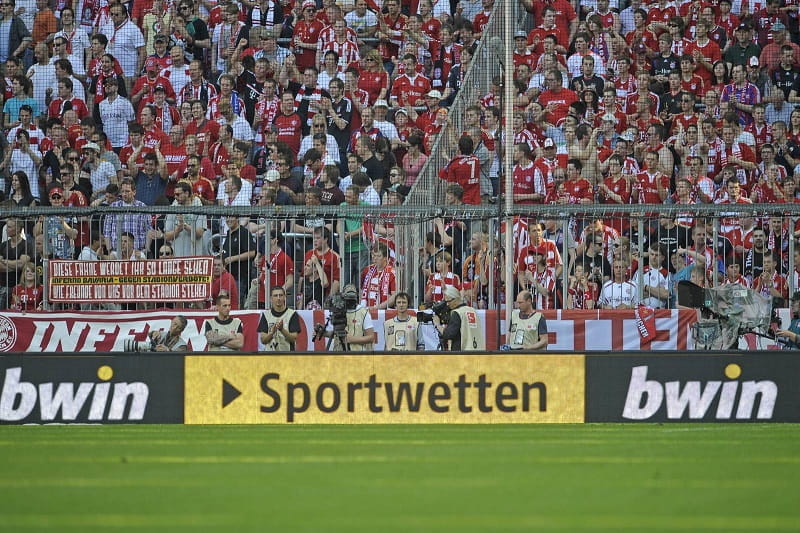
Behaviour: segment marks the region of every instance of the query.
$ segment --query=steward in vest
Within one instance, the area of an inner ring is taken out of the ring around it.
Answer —
[[[449,351],[486,351],[485,337],[477,311],[472,307],[464,304],[460,291],[453,286],[447,286],[444,292],[444,299],[450,310],[449,320],[446,326],[438,326],[440,331],[440,338],[443,348],[449,343]]]
[[[301,329],[299,317],[295,311],[287,307],[286,290],[281,286],[275,286],[270,291],[271,304],[270,309],[263,312],[259,322],[258,331],[260,335],[260,339],[265,351],[286,352],[291,352],[295,350],[295,343]]]

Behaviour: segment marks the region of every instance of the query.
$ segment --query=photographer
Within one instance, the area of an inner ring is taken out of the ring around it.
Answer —
[[[786,340],[782,342],[784,349],[800,349],[800,291],[796,291],[792,296],[791,301],[791,307],[792,319],[788,329],[784,330],[775,330],[775,336],[785,338]]]
[[[298,315],[294,310],[287,307],[287,301],[286,290],[281,286],[273,286],[270,294],[271,302],[271,308],[262,314],[258,328],[260,339],[265,351],[294,351],[296,340],[301,329]]]
[[[444,292],[444,300],[450,310],[447,326],[438,326],[443,348],[449,340],[449,351],[481,351],[486,349],[485,340],[479,318],[475,309],[464,304],[459,290],[452,286],[447,286]]]
[[[347,284],[341,294],[334,294],[326,300],[326,312],[329,319],[327,330],[320,324],[315,325],[316,337],[333,338],[332,351],[369,351],[373,350],[374,330],[370,313],[366,307],[358,303],[358,292],[354,284]]]
[[[517,309],[513,310],[509,326],[507,340],[508,344],[503,345],[500,349],[511,350],[546,350],[548,342],[548,334],[546,321],[541,312],[536,312],[533,307],[533,298],[530,291],[524,290],[519,293],[516,300]]]
[[[395,297],[394,303],[397,313],[394,317],[385,321],[384,326],[385,351],[407,351],[420,350],[424,349],[424,344],[418,333],[419,328],[419,324],[416,317],[412,316],[408,313],[408,309],[410,298],[407,292],[399,292]]]
[[[188,323],[187,319],[182,315],[177,315],[171,321],[169,329],[166,331],[161,330],[153,331],[149,334],[152,345],[152,351],[163,352],[167,352],[171,351],[175,352],[188,350],[188,346],[185,340],[181,336]]]

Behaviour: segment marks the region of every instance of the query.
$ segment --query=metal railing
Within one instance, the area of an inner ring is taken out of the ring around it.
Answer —
[[[314,244],[312,228],[325,224],[331,231],[331,248],[338,253],[341,285],[349,281],[359,286],[363,268],[373,261],[371,251],[376,241],[386,245],[397,276],[397,289],[411,293],[413,306],[437,296],[455,273],[467,300],[480,308],[500,309],[522,289],[540,290],[539,307],[568,307],[567,293],[576,280],[575,265],[586,264],[583,255],[598,255],[599,270],[584,270],[599,289],[614,273],[606,271],[618,259],[625,265],[625,277],[636,284],[639,301],[648,301],[656,307],[675,307],[674,286],[669,285],[669,297],[652,300],[645,287],[652,244],[664,245],[660,266],[671,282],[688,278],[684,266],[701,265],[707,287],[734,281],[737,271],[747,283],[763,289],[767,277],[762,276],[766,256],[774,256],[774,272],[785,280],[775,285],[777,293],[765,290],[780,303],[798,289],[800,207],[796,204],[773,205],[692,205],[689,212],[685,206],[659,205],[657,213],[643,213],[643,206],[518,206],[507,212],[499,206],[391,207],[344,207],[310,208],[153,207],[141,212],[123,208],[8,208],[4,222],[15,219],[25,242],[20,245],[13,229],[2,227],[3,241],[10,237],[20,249],[29,254],[40,275],[47,273],[46,262],[52,258],[75,259],[88,247],[104,242],[109,256],[99,249],[101,259],[162,258],[165,251],[178,255],[217,255],[223,258],[238,255],[239,250],[225,249],[226,226],[244,225],[244,236],[252,236],[252,245],[262,256],[269,250],[271,230],[281,231],[280,245],[293,261],[291,291],[295,306],[308,307],[308,301],[297,302],[297,296],[304,293],[304,258]],[[551,287],[533,275],[525,278],[525,270],[536,270],[535,259],[522,255],[534,235],[527,230],[537,221],[543,224],[544,236],[556,242],[562,265],[559,269],[555,257],[544,256],[555,282]],[[2,261],[0,275],[3,298],[0,307],[5,307],[18,280],[17,267]],[[246,279],[240,301],[244,307],[250,280],[263,273],[252,258],[246,268],[227,267]],[[197,242],[195,249],[185,248],[174,231],[179,216],[192,223],[184,232]],[[109,222],[117,217],[126,220],[140,217],[143,226],[134,230],[133,243],[122,233],[132,228]],[[514,250],[505,250],[504,235],[511,224]],[[514,267],[509,271],[503,267],[503,254],[512,254]],[[263,298],[247,305],[263,309],[270,301]],[[257,285],[268,295],[269,276]],[[589,236],[600,245],[590,251]],[[352,219],[354,226],[343,226],[344,219]],[[437,270],[446,281],[434,281]],[[702,246],[693,241],[697,238],[705,239]],[[542,293],[539,284],[552,294]],[[696,236],[701,226],[705,234]]]

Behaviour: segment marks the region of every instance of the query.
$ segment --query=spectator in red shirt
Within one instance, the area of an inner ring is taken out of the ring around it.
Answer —
[[[463,203],[467,204],[478,205],[481,203],[480,196],[480,163],[477,157],[473,154],[474,148],[474,143],[471,137],[464,135],[458,140],[459,152],[439,173],[439,177],[446,181],[457,183],[464,189]]]

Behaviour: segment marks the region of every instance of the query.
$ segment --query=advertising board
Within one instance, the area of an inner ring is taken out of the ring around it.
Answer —
[[[532,423],[546,422],[578,423],[583,421],[584,357],[579,355],[360,355],[186,356],[185,419],[186,424],[318,423],[341,424],[416,423]]]
[[[767,351],[758,353],[698,354],[669,355],[587,356],[586,371],[586,422],[599,422],[800,422],[800,359],[792,352]]]
[[[183,423],[183,357],[147,355],[133,356],[29,356],[0,356],[0,424],[93,423]]]

